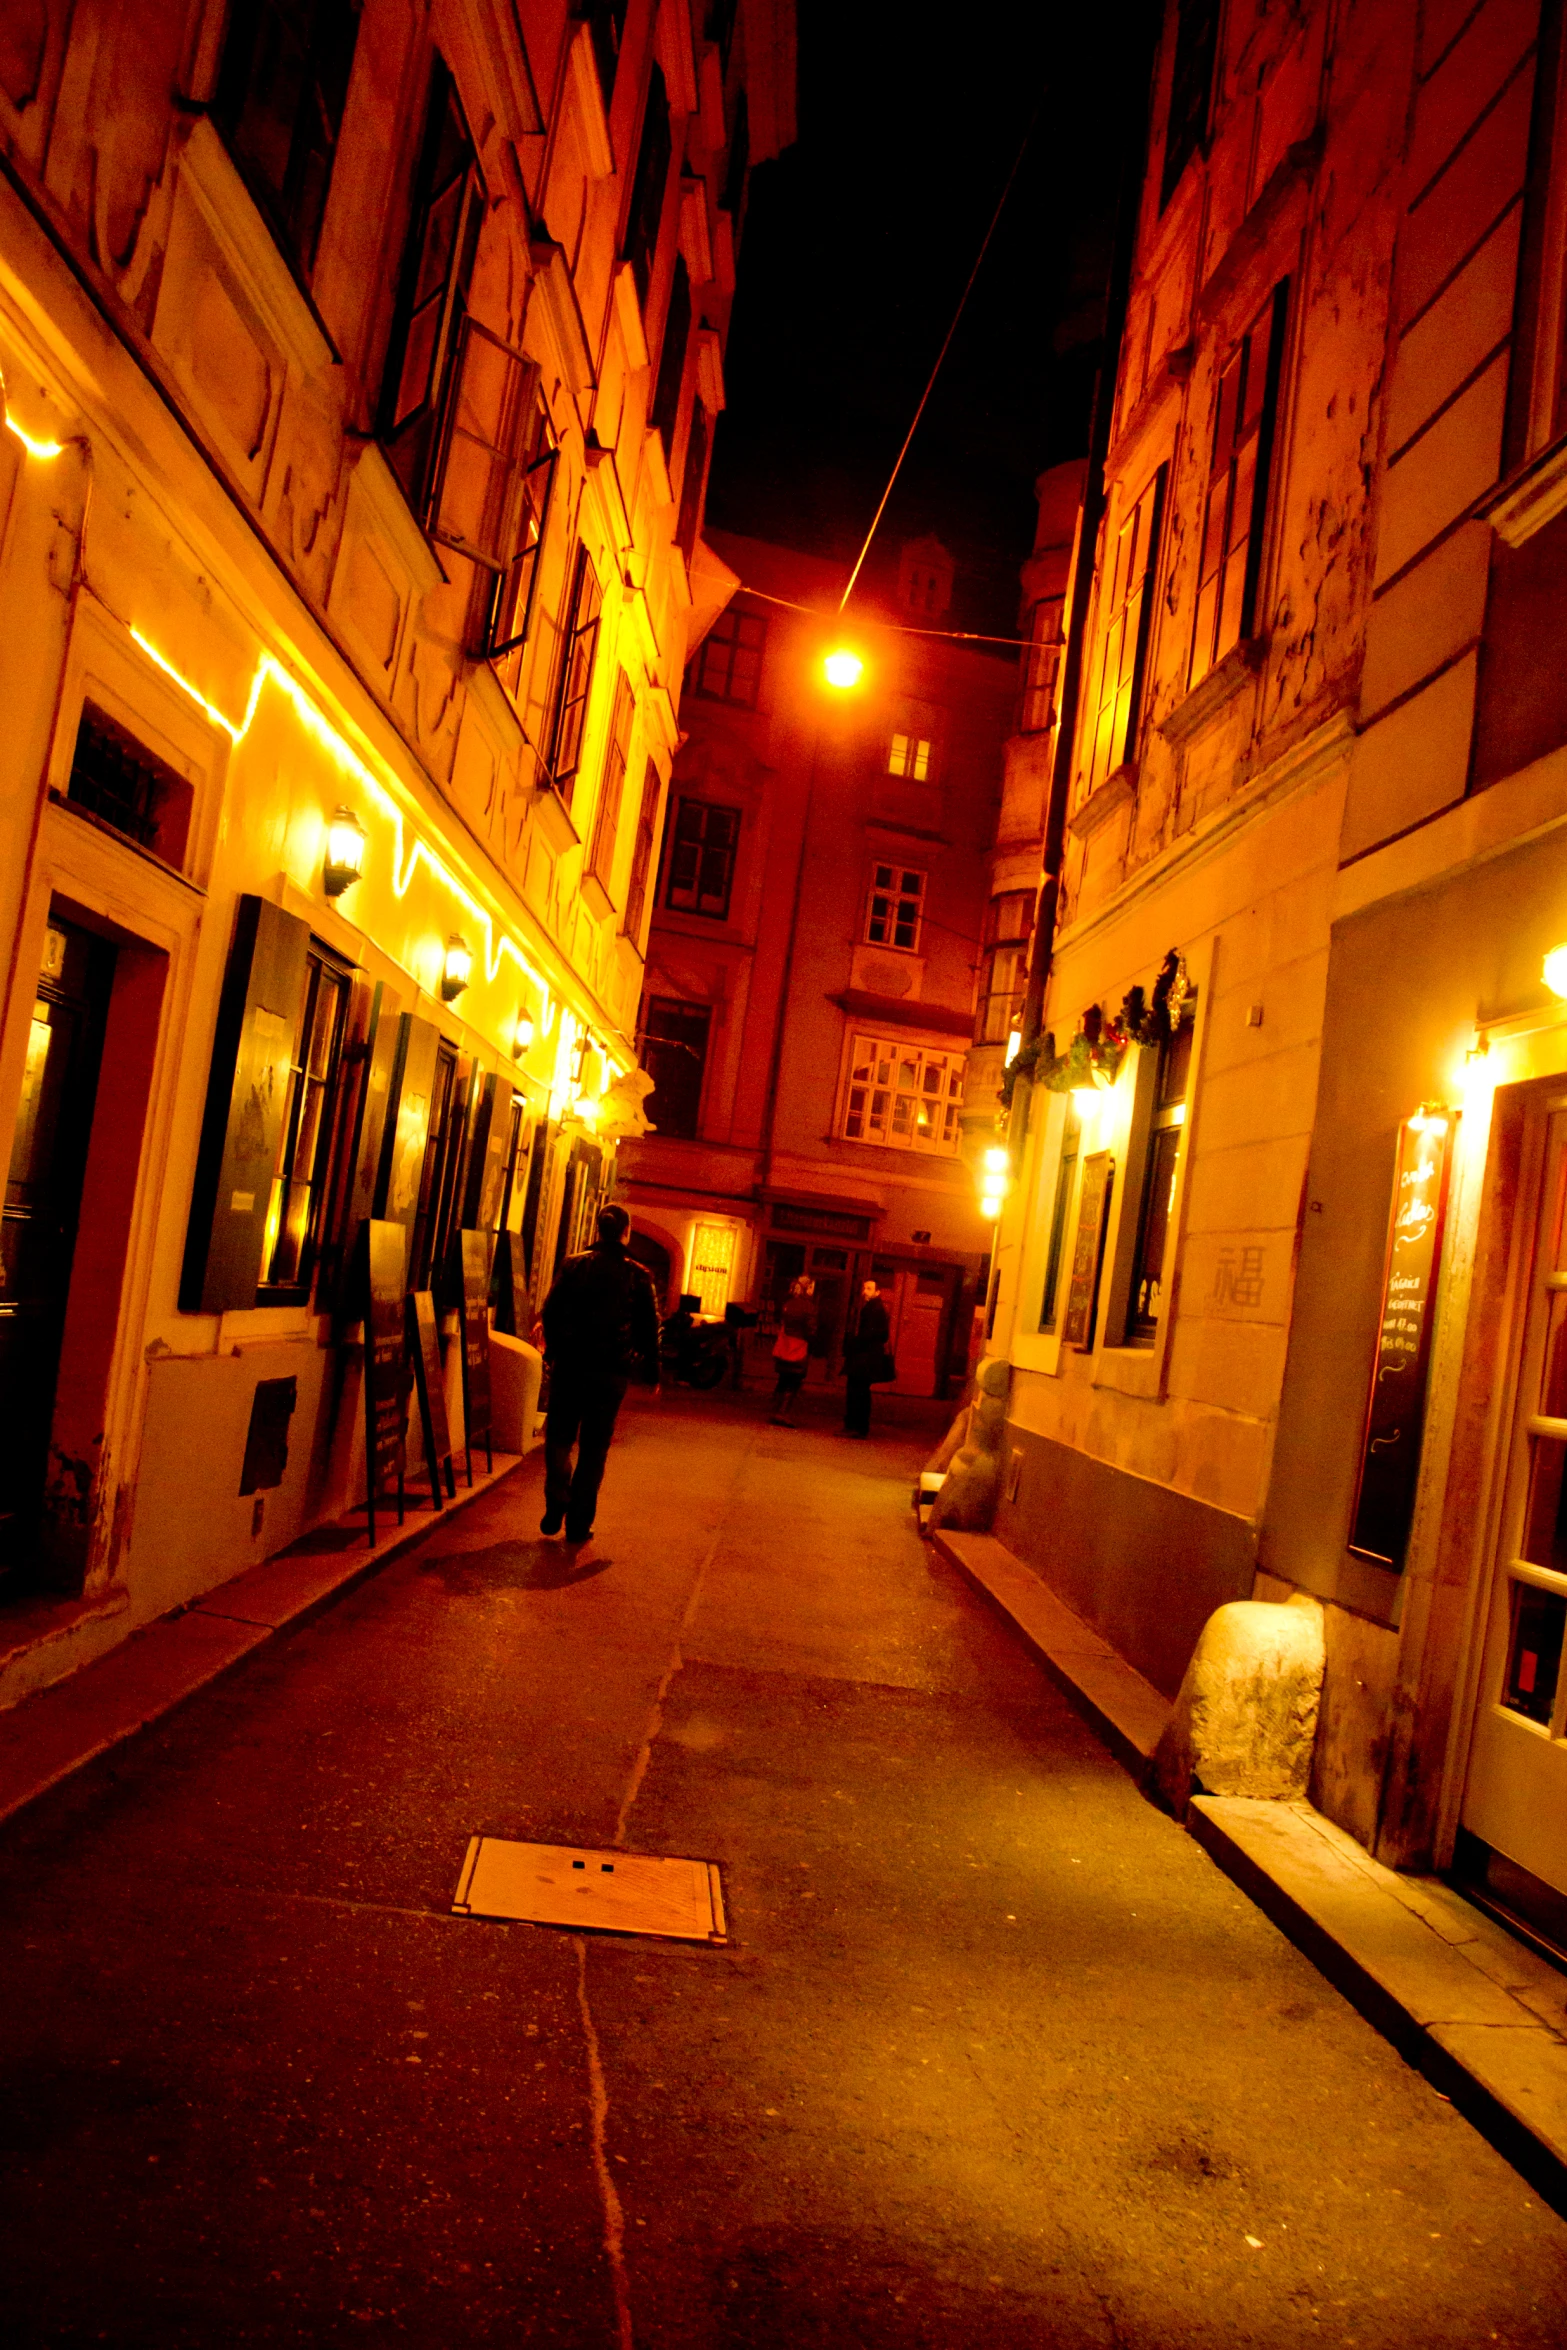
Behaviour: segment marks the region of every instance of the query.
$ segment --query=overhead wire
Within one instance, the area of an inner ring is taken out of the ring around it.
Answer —
[[[930,397],[1009,196],[1039,117],[1042,98],[1031,115],[938,353],[841,598],[838,610],[845,610]]]

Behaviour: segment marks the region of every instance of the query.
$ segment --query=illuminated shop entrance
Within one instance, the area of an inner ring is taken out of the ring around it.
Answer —
[[[1567,1674],[1562,1670],[1567,1613],[1567,1095],[1556,1088],[1532,1105],[1526,1117],[1513,1304],[1519,1339],[1517,1381],[1510,1412],[1506,1476],[1462,1816],[1459,1867],[1484,1891],[1559,1946],[1567,1943]]]
[[[0,1596],[15,1597],[69,1578],[69,1565],[49,1538],[52,1521],[85,1516],[93,1466],[50,1446],[116,950],[111,944],[62,919],[50,919],[30,1023],[25,1072],[0,1225],[0,1572]]]

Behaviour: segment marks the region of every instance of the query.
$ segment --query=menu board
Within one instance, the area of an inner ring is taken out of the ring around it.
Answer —
[[[466,1229],[461,1232],[463,1391],[468,1478],[472,1481],[472,1447],[477,1436],[484,1436],[488,1468],[493,1469],[493,1448],[490,1367],[489,1290],[491,1233]]]
[[[455,1476],[451,1462],[451,1443],[446,1408],[436,1315],[432,1293],[426,1290],[409,1294],[406,1303],[408,1345],[413,1361],[433,1508],[440,1509],[448,1493],[455,1500]]]
[[[407,1387],[404,1326],[405,1236],[402,1225],[379,1219],[364,1219],[358,1257],[360,1300],[364,1328],[363,1373],[369,1543],[374,1546],[377,1501],[395,1497],[399,1524],[403,1521]]]
[[[1114,1159],[1107,1151],[1090,1155],[1083,1161],[1076,1236],[1063,1324],[1063,1342],[1085,1350],[1092,1345],[1096,1302],[1114,1172]]]
[[[1377,1345],[1349,1548],[1396,1571],[1401,1569],[1413,1516],[1424,1418],[1432,1318],[1447,1203],[1453,1118],[1433,1112],[1419,1114],[1400,1127]]]

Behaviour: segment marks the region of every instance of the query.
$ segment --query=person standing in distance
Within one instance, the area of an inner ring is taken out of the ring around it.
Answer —
[[[567,1542],[584,1543],[592,1533],[598,1495],[618,1413],[631,1376],[639,1367],[653,1385],[658,1380],[660,1334],[656,1295],[650,1273],[626,1252],[630,1220],[624,1208],[611,1204],[598,1211],[596,1246],[565,1261],[544,1303],[541,1314],[551,1385],[545,1432],[545,1509],[540,1532],[550,1536],[565,1527]]]
[[[864,1438],[870,1434],[871,1387],[880,1375],[884,1377],[890,1332],[889,1316],[874,1278],[862,1283],[862,1300],[855,1329],[844,1353],[846,1386],[844,1430],[848,1435]]]

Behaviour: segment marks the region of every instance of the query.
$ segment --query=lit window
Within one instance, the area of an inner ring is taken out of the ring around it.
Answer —
[[[1102,589],[1101,615],[1093,651],[1085,723],[1083,793],[1089,793],[1132,757],[1136,749],[1139,711],[1148,644],[1165,470],[1161,468],[1119,524]]]
[[[870,1037],[854,1037],[840,1132],[845,1140],[954,1156],[960,1141],[959,1121],[964,1079],[964,1055]]]
[[[305,1298],[319,1247],[332,1135],[333,1110],[349,987],[348,973],[314,946],[307,953],[307,984],[290,1066],[279,1157],[273,1180],[262,1258],[262,1302],[277,1302],[277,1291],[293,1291]]]
[[[865,935],[868,943],[913,952],[918,945],[926,876],[923,872],[888,864],[877,864],[873,869],[872,886],[869,894]]]
[[[714,1318],[722,1314],[728,1302],[735,1261],[736,1231],[732,1225],[700,1223],[695,1227],[691,1246],[686,1289],[701,1299],[700,1312]]]
[[[932,745],[928,739],[900,732],[893,734],[888,762],[888,772],[917,781],[924,781],[929,773]]]

